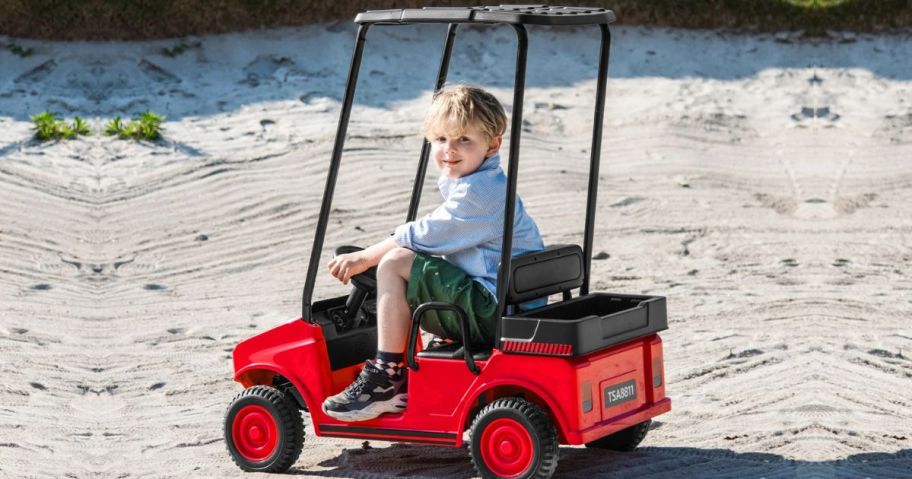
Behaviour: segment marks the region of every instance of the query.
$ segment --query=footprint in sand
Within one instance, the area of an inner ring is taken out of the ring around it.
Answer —
[[[15,83],[24,83],[22,82],[36,83],[41,81],[48,77],[57,67],[57,63],[52,59],[37,66],[25,73],[21,75],[14,80]]]
[[[180,78],[163,68],[144,59],[138,63],[138,68],[151,79],[157,83],[172,84],[180,83],[181,82]]]
[[[792,114],[790,118],[794,121],[800,124],[808,122],[817,122],[822,121],[831,124],[837,122],[842,116],[831,111],[830,107],[826,106],[820,107],[808,107],[806,106],[801,108],[800,112]]]
[[[240,83],[255,87],[259,85],[260,81],[276,80],[275,76],[280,69],[286,69],[294,65],[293,61],[286,57],[270,55],[260,55],[246,66],[242,69],[246,77]]]

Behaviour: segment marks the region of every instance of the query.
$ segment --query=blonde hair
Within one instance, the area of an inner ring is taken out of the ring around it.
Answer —
[[[476,124],[490,143],[495,137],[502,135],[506,129],[507,117],[501,104],[492,94],[480,88],[467,85],[455,85],[442,88],[434,94],[431,106],[425,118],[423,126],[423,134],[428,138],[442,132],[456,136],[462,135],[470,125]]]

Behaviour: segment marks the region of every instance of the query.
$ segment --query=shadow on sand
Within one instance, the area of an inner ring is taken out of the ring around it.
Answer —
[[[780,455],[767,453],[739,453],[725,449],[705,449],[681,447],[642,447],[632,452],[624,453],[573,447],[561,447],[561,456],[555,478],[631,477],[680,479],[685,478],[810,478],[814,479],[876,477],[891,478],[912,477],[912,449],[906,449],[893,453],[866,453],[853,455],[840,460],[818,462],[787,459]],[[469,477],[477,475],[470,460],[467,448],[449,448],[395,444],[388,448],[378,449],[344,449],[339,456],[320,464],[330,470],[292,469],[291,474],[327,477]]]
[[[35,55],[23,59],[0,51],[0,114],[28,122],[30,115],[47,109],[69,116],[129,116],[148,109],[165,114],[169,120],[237,111],[255,103],[292,100],[310,104],[321,99],[342,100],[355,33],[355,25],[344,23],[207,37],[178,57],[169,57],[161,51],[175,41],[82,44],[34,42]],[[840,41],[807,40],[785,35],[737,35],[711,31],[695,31],[630,27],[614,27],[610,78],[662,77],[672,79],[690,77],[720,80],[748,79],[767,69],[846,68],[865,70],[885,79],[912,80],[912,63],[903,60],[912,40],[901,36],[850,36]],[[427,95],[435,82],[445,31],[444,25],[413,25],[405,26],[376,26],[369,34],[355,102],[359,105],[384,108]],[[598,30],[594,27],[560,28],[531,27],[527,88],[565,87],[593,81],[597,70]],[[516,38],[511,28],[504,26],[472,27],[459,31],[452,59],[449,80],[469,82],[497,88],[512,88]]]

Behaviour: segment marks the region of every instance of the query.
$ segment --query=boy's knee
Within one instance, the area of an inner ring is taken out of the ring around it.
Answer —
[[[416,253],[408,248],[400,247],[391,250],[384,255],[378,265],[378,273],[385,272],[394,272],[399,276],[408,279],[409,273],[415,257]]]

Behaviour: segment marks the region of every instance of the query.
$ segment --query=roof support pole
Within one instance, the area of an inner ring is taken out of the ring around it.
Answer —
[[[590,156],[590,172],[588,186],[588,194],[585,221],[584,254],[584,280],[580,289],[580,296],[588,294],[589,290],[591,267],[591,260],[593,253],[593,245],[594,225],[596,212],[602,132],[606,91],[606,85],[610,46],[610,32],[607,24],[600,24],[601,34],[601,42],[594,117],[593,133]]]
[[[334,144],[330,167],[325,186],[320,213],[314,239],[303,293],[302,310],[302,319],[312,322],[312,306],[311,302],[323,246],[335,186],[337,178],[356,87],[366,35],[371,24],[363,24],[359,26],[354,51],[351,61],[347,85]]]
[[[430,149],[430,143],[424,139],[420,156],[418,169],[413,186],[413,190],[406,220],[405,222],[414,221],[416,217],[427,167]],[[438,72],[437,80],[434,92],[439,91],[446,81],[454,40],[458,24],[453,23],[449,24],[445,41],[443,54]]]
[[[495,317],[496,325],[495,346],[500,348],[501,326],[500,319],[504,313],[508,286],[510,282],[513,232],[517,185],[518,164],[522,126],[522,118],[528,43],[527,32],[523,24],[513,24],[517,39],[517,48],[511,128],[510,147],[507,174],[508,178],[505,202],[504,221],[504,230],[501,259],[497,279],[497,307]]]

